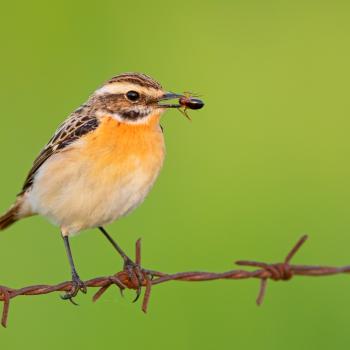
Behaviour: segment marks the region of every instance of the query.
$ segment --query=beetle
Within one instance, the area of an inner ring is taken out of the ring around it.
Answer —
[[[204,106],[204,102],[201,100],[197,98],[191,97],[193,96],[187,96],[185,95],[179,98],[179,104],[187,109],[190,109],[195,110],[200,109]]]

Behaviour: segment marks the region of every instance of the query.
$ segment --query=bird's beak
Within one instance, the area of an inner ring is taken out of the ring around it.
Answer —
[[[161,96],[158,100],[158,106],[164,108],[180,108],[181,106],[182,105],[178,103],[176,104],[163,104],[160,102],[175,99],[179,100],[179,98],[183,97],[183,95],[170,92],[167,92]]]

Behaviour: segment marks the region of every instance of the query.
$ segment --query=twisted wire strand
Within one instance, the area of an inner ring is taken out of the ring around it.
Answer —
[[[277,263],[268,263],[245,260],[236,261],[236,265],[257,268],[256,270],[250,271],[241,269],[237,269],[219,273],[198,271],[182,272],[171,274],[161,272],[153,270],[142,269],[142,276],[141,285],[145,290],[142,303],[142,310],[147,313],[147,310],[153,286],[170,281],[178,281],[195,282],[219,280],[225,279],[234,280],[253,278],[260,279],[260,287],[256,302],[260,306],[264,299],[268,280],[281,281],[287,281],[296,276],[328,276],[332,275],[350,273],[350,265],[339,267],[311,265],[298,265],[290,264],[291,260],[308,238],[305,234],[298,241],[287,255],[283,262]],[[72,281],[67,281],[54,285],[34,285],[16,289],[0,285],[0,299],[3,303],[3,308],[1,322],[2,326],[6,328],[9,313],[10,303],[15,297],[22,296],[41,295],[61,291],[61,292],[68,291],[72,288]],[[129,271],[123,270],[111,276],[106,276],[94,278],[86,281],[85,284],[87,288],[99,288],[93,297],[93,301],[97,301],[108,289],[112,285],[116,286],[122,294],[125,289],[130,289],[137,290],[139,286],[137,276],[130,276]],[[135,261],[139,266],[141,263],[141,240],[136,241],[136,256]]]

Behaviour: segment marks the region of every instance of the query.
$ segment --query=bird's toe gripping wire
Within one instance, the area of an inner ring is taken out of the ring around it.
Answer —
[[[133,261],[127,257],[125,259],[124,266],[124,270],[128,277],[129,287],[130,287],[136,290],[136,296],[133,302],[136,302],[139,298],[141,294],[142,287],[147,285],[147,281],[149,280],[149,275],[146,270],[141,267],[141,250],[140,248],[141,242],[139,239],[136,243],[135,261]]]
[[[124,265],[123,270],[119,272],[113,276],[109,277],[109,282],[103,285],[95,294],[92,301],[97,301],[105,292],[112,284],[116,285],[119,289],[122,295],[125,289],[131,289],[136,290],[136,296],[133,302],[136,302],[139,298],[142,291],[142,287],[145,287],[145,292],[143,301],[142,306],[142,310],[146,313],[151,291],[153,277],[160,274],[158,272],[145,269],[141,267],[141,240],[139,239],[136,243],[135,261],[129,258],[125,254],[124,261]]]
[[[71,289],[68,291],[63,295],[61,295],[61,298],[64,300],[69,300],[72,304],[77,305],[78,305],[74,300],[73,298],[79,293],[79,291],[85,294],[87,293],[87,287],[83,281],[81,280],[77,274],[73,274],[72,276],[72,280]]]
[[[128,278],[133,286],[136,287],[136,296],[133,302],[136,302],[139,298],[141,294],[141,289],[144,283],[144,276],[143,271],[140,265],[128,259],[124,264],[124,270],[127,274]]]
[[[114,276],[115,281],[111,281],[118,286],[123,295],[123,290],[127,288],[136,290],[136,296],[134,302],[138,300],[141,294],[142,287],[148,285],[147,281],[150,279],[149,272],[141,267],[141,243],[140,239],[136,242],[136,246],[135,261],[130,258],[117,243],[102,226],[98,228],[113,246],[122,258],[124,262],[123,270],[118,276]],[[103,294],[103,290],[108,287],[104,286],[101,291]]]

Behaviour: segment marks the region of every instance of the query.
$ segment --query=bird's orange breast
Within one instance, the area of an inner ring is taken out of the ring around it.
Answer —
[[[93,170],[97,176],[101,176],[107,169],[110,176],[115,179],[126,173],[133,171],[135,167],[141,167],[144,171],[149,173],[158,172],[162,165],[165,151],[163,134],[159,125],[159,115],[155,114],[147,124],[131,124],[121,123],[108,116],[101,118],[99,127],[93,132],[87,135],[84,140],[85,147],[81,149],[81,156],[89,159],[93,158]]]

